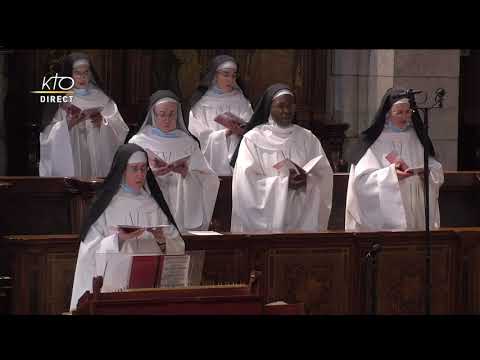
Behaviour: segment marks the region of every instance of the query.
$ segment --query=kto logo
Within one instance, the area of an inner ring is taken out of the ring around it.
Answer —
[[[51,76],[48,81],[46,76],[43,77],[42,90],[32,91],[30,93],[39,94],[47,94],[40,96],[40,103],[59,103],[72,102],[74,92],[72,90],[74,86],[74,80],[72,77],[60,76],[56,72],[55,76]],[[64,94],[62,95],[52,95],[54,94]]]

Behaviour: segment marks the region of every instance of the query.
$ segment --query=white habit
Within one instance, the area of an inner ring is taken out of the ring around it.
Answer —
[[[394,150],[405,162],[410,167],[423,166],[423,147],[418,138],[414,129],[412,128],[402,132],[395,132],[385,129],[356,165],[351,165],[348,187],[345,218],[345,230],[350,231],[410,230],[425,230],[423,179],[417,175],[412,176],[399,181],[396,174],[395,165],[388,162],[384,157]],[[429,160],[430,174],[429,182],[430,222],[430,229],[436,229],[440,227],[440,217],[438,201],[439,190],[444,180],[442,165],[431,156]]]
[[[67,112],[60,107],[51,123],[40,134],[40,157],[39,176],[48,176],[105,177],[108,173],[116,150],[124,142],[129,130],[118,110],[115,102],[108,97],[99,88],[91,87],[88,95],[82,96],[74,95],[72,103],[82,110],[99,107],[104,107],[101,113],[104,118],[100,128],[95,128],[89,118],[76,125],[69,130],[67,122]]]
[[[241,91],[236,89],[229,93],[219,94],[215,94],[210,90],[194,105],[189,114],[189,123],[188,128],[191,133],[199,139],[202,150],[208,163],[215,173],[220,176],[232,176],[232,169],[229,163],[232,156],[240,140],[238,135],[232,134],[227,137],[225,127],[214,121],[217,115],[229,112],[239,117],[246,122],[250,121],[253,111],[250,103],[245,97]]]
[[[80,244],[73,286],[70,310],[75,309],[79,299],[87,290],[92,291],[92,281],[94,276],[103,274],[103,266],[97,265],[97,259],[102,259],[104,254],[127,253],[131,254],[138,253],[155,253],[160,254],[161,250],[152,234],[146,231],[136,239],[124,241],[120,249],[118,236],[115,227],[119,225],[152,226],[169,224],[166,216],[153,198],[144,189],[138,196],[120,189],[103,213],[91,227],[85,239]],[[166,240],[166,254],[184,254],[185,243],[173,225],[165,230]],[[129,261],[124,269],[119,269],[128,274],[129,272]]]
[[[325,230],[328,224],[332,201],[333,174],[329,163],[319,140],[308,130],[296,125],[283,129],[273,125],[260,125],[246,133],[240,146],[233,176],[232,189],[232,211],[231,232],[283,232],[294,231],[315,232]],[[303,166],[309,161],[318,156],[322,157],[308,174],[306,187],[297,190],[289,189],[288,184],[289,177],[281,174],[272,166],[287,157],[298,165]]]
[[[215,204],[219,187],[219,180],[217,176],[208,165],[196,141],[181,130],[173,130],[178,137],[162,137],[154,133],[151,125],[147,125],[137,134],[128,141],[150,150],[168,163],[184,157],[190,155],[188,164],[189,170],[187,175],[184,179],[180,174],[173,172],[160,176],[156,176],[156,180],[163,194],[177,225],[181,231],[192,230],[208,230]]]

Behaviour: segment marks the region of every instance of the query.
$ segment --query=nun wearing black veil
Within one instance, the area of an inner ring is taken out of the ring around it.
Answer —
[[[39,176],[48,176],[105,177],[109,171],[115,152],[120,145],[124,143],[129,129],[119,112],[115,102],[105,94],[97,74],[87,55],[82,53],[72,53],[66,57],[60,75],[72,77],[74,81],[74,95],[71,103],[57,104],[45,104],[42,114],[42,120],[40,138],[40,157]]]
[[[241,142],[232,159],[234,170],[232,184],[232,209],[231,232],[287,232],[291,231],[314,232],[325,230],[328,225],[332,201],[333,172],[319,140],[308,130],[292,123],[295,110],[295,100],[293,92],[285,84],[275,84],[268,88],[256,106],[254,113]],[[285,159],[289,159],[301,168],[310,163],[308,171],[300,170],[298,175],[293,169],[279,171],[276,166]]]
[[[148,166],[147,154],[141,147],[135,144],[121,145],[116,154],[111,169],[102,187],[98,192],[83,226],[80,236],[80,245],[75,274],[71,302],[71,310],[75,309],[79,298],[88,290],[92,291],[92,278],[97,275],[98,263],[104,254],[112,254],[125,253],[183,254],[185,247],[173,217],[152,173]],[[123,225],[132,226],[137,226],[141,228],[132,232],[127,232],[118,227]],[[160,225],[170,225],[157,230],[145,231],[144,227],[152,227]],[[121,271],[126,269],[116,267]]]
[[[207,163],[201,151],[199,142],[186,128],[183,118],[181,105],[177,96],[169,90],[159,90],[150,97],[150,102],[145,120],[141,128],[136,135],[128,141],[139,145],[149,153],[149,159],[152,170],[178,226],[181,231],[190,230],[208,230],[214,208],[219,186],[219,179]],[[178,160],[188,158],[178,166],[166,166]],[[165,162],[156,166],[155,157]]]
[[[411,109],[412,98],[407,93],[405,89],[391,88],[384,95],[371,127],[362,132],[359,142],[353,148],[347,159],[351,164],[347,195],[345,221],[345,229],[349,231],[412,230],[425,230],[424,203],[424,179],[422,173],[414,173],[408,169],[423,167],[424,145],[428,148],[430,175],[429,180],[430,228],[435,229],[440,228],[440,216],[438,202],[439,190],[444,180],[442,165],[434,158],[435,154],[433,145],[430,139],[424,144],[423,125],[418,112]]]
[[[201,81],[199,86],[190,99],[190,107],[188,127],[191,133],[199,139],[201,147],[207,161],[218,176],[232,176],[232,169],[229,162],[243,134],[243,130],[239,127],[232,131],[214,120],[218,117],[227,113],[241,123],[248,123],[253,112],[251,105],[243,93],[236,80],[238,67],[235,59],[227,55],[219,55],[210,62],[208,72]]]

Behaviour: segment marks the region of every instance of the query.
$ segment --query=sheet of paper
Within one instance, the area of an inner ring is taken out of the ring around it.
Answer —
[[[184,287],[188,286],[188,280],[190,261],[190,255],[171,255],[169,256],[165,256],[164,260],[162,273],[161,278],[161,287]]]
[[[302,167],[303,169],[306,173],[310,173],[312,169],[316,166],[322,157],[321,155],[318,156],[312,159],[308,162]]]
[[[223,234],[213,231],[188,231],[188,233],[195,235],[223,235]]]

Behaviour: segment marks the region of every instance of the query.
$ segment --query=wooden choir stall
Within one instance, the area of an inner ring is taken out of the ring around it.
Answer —
[[[256,289],[256,284],[259,273],[252,271],[248,284],[216,285],[163,288],[149,288],[131,289],[123,291],[107,292],[101,292],[103,281],[102,276],[95,277],[92,282],[92,292],[86,292],[79,300],[77,309],[73,311],[73,315],[122,315],[126,314],[133,315],[185,315],[300,315],[304,313],[303,304],[273,304],[265,305],[262,298]]]
[[[425,241],[423,232],[348,233],[342,230],[348,174],[335,174],[333,207],[328,231],[319,233],[259,234],[229,234],[231,194],[229,177],[222,179],[211,228],[222,235],[184,235],[187,251],[205,250],[205,261],[202,273],[202,286],[212,286],[225,283],[249,284],[250,272],[254,269],[263,275],[257,280],[258,292],[263,304],[280,301],[290,304],[303,304],[306,314],[371,314],[374,299],[377,314],[424,314],[425,288]],[[24,314],[59,314],[68,311],[78,248],[78,230],[86,210],[101,180],[59,178],[3,177],[0,181],[0,300],[0,311],[5,313]],[[441,219],[443,228],[432,232],[432,314],[480,314],[480,174],[475,172],[447,172],[440,196]],[[368,256],[376,244],[382,249],[377,253],[374,272]]]

